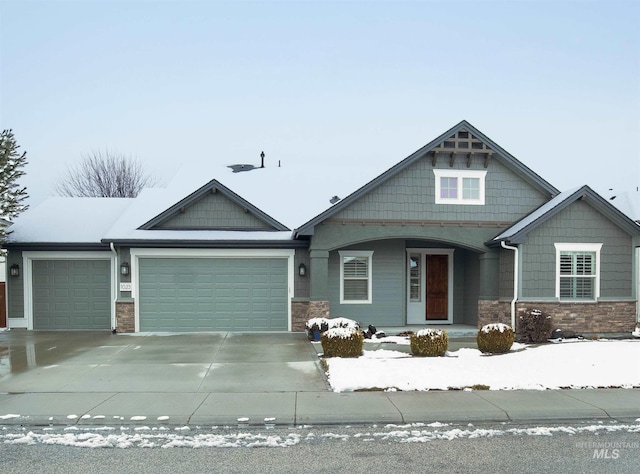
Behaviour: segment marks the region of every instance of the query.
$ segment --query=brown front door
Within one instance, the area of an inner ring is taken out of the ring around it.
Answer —
[[[426,255],[426,320],[448,320],[448,255]]]

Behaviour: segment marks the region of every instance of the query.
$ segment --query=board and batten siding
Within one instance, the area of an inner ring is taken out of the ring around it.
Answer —
[[[454,290],[454,318],[453,322],[456,324],[467,324],[476,325],[477,321],[478,307],[477,303],[480,290],[480,273],[479,256],[477,253],[461,249],[457,249],[454,254],[456,288]],[[461,299],[456,296],[461,294]],[[461,284],[461,288],[457,287]]]
[[[507,249],[500,249],[499,276],[499,295],[500,299],[511,300],[514,294],[513,288],[514,280],[514,264],[515,252]]]
[[[584,201],[576,201],[528,234],[525,244],[521,245],[522,257],[522,299],[555,298],[556,270],[556,258],[555,243],[603,243],[600,257],[600,299],[628,298],[632,297],[632,270],[633,260],[631,236],[611,223],[608,219]]]
[[[20,277],[12,277],[8,276],[7,281],[7,298],[8,310],[7,319],[22,319],[25,317],[24,306],[24,271],[22,259],[22,252],[18,251],[11,251],[7,256],[7,268],[14,264],[19,264],[21,271]]]
[[[488,168],[484,169],[484,159],[474,158],[469,169],[462,155],[457,158],[453,167],[449,167],[449,159],[443,155],[439,157],[436,168],[446,170],[464,170],[487,171],[485,185],[485,205],[435,204],[435,179],[431,157],[419,160],[365,195],[345,209],[335,215],[335,219],[347,219],[364,220],[368,219],[448,221],[495,222],[515,222],[545,202],[549,197],[528,183],[495,159],[490,159]]]
[[[269,226],[250,213],[245,212],[243,208],[219,193],[210,193],[200,199],[166,221],[159,224],[153,228],[170,230],[179,229],[237,229],[270,230]]]

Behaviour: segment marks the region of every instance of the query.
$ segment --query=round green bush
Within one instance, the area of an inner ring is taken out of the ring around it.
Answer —
[[[439,330],[427,328],[410,335],[410,347],[412,355],[422,357],[433,357],[444,356],[448,348],[448,336],[446,330]]]
[[[515,336],[513,329],[508,325],[500,323],[484,325],[477,335],[477,345],[479,350],[483,353],[500,354],[508,352],[512,346]]]
[[[333,357],[356,358],[362,355],[364,340],[364,335],[361,330],[353,328],[334,328],[328,330],[321,335],[321,343],[325,357]]]

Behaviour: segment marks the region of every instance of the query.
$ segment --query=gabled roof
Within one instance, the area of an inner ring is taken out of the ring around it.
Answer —
[[[190,206],[201,199],[206,195],[213,192],[219,193],[240,207],[245,209],[268,226],[278,231],[286,231],[291,230],[284,225],[268,215],[223,185],[218,180],[214,179],[209,182],[156,216],[139,227],[140,230],[149,230],[179,214],[183,208]]]
[[[549,183],[514,157],[464,119],[459,123],[412,154],[360,188],[333,206],[302,225],[294,231],[297,235],[311,235],[315,226],[328,218],[344,209],[367,193],[407,168],[417,161],[427,157],[429,153],[438,148],[438,151],[445,151],[439,147],[444,141],[461,131],[466,131],[470,133],[489,147],[493,153],[493,157],[536,187],[550,196],[555,196],[559,191]]]
[[[625,231],[632,235],[640,235],[640,226],[586,185],[578,188],[563,192],[553,198],[528,215],[505,230],[485,245],[496,246],[502,241],[512,244],[519,244],[525,242],[527,234],[578,200],[584,200]]]

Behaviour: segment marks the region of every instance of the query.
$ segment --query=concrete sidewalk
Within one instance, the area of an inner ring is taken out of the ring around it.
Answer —
[[[640,389],[623,389],[522,391],[462,391],[333,393],[328,388],[314,347],[303,334],[254,334],[210,333],[206,334],[118,336],[102,333],[48,333],[15,331],[0,332],[0,425],[146,425],[279,425],[358,424],[432,422],[554,422],[613,419],[623,422],[633,422],[640,418]]]

